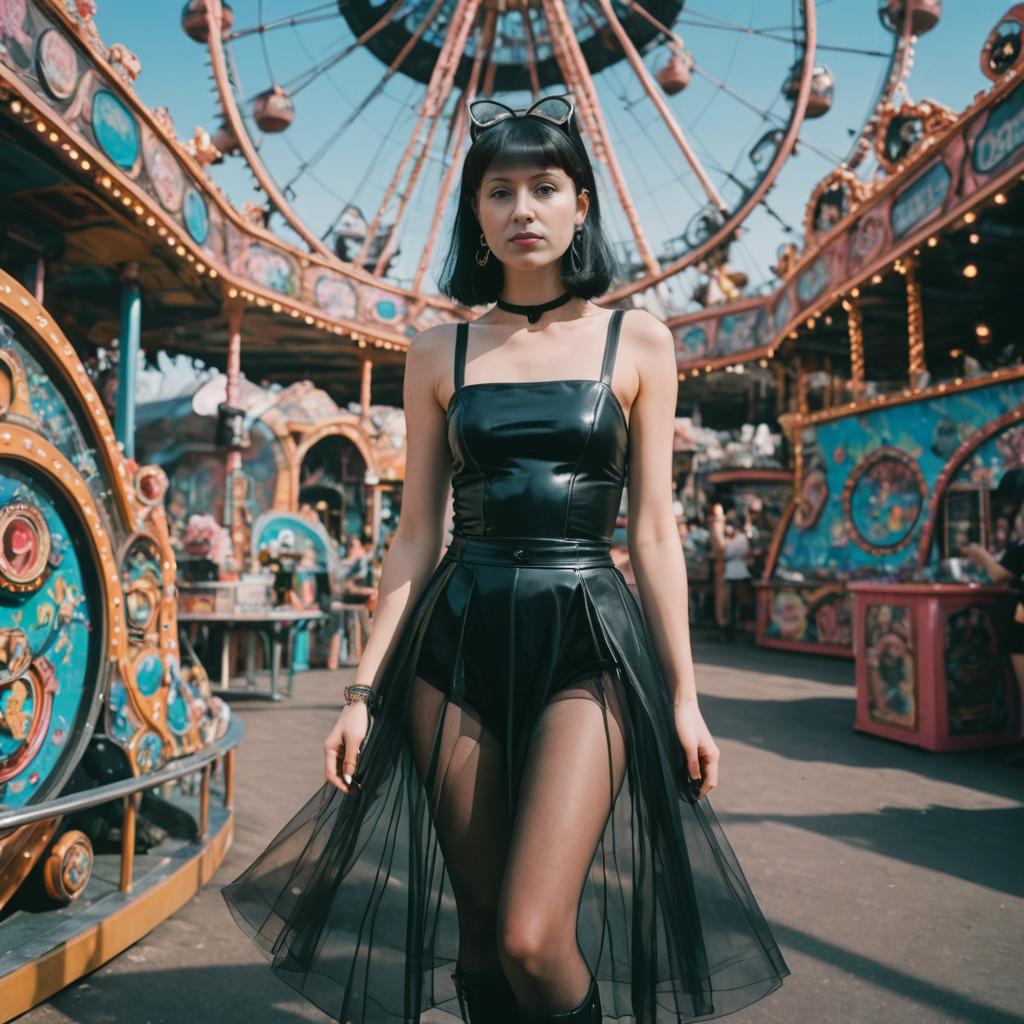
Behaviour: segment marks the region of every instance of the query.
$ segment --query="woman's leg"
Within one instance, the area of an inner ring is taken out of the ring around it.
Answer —
[[[577,943],[576,932],[579,903],[587,876],[626,769],[626,734],[619,680],[613,673],[557,691],[541,715],[529,747],[499,903],[499,951],[506,974],[522,1007],[543,1012],[561,1012],[576,1007],[587,994],[591,973]]]
[[[503,746],[469,708],[445,701],[445,694],[419,677],[415,678],[410,696],[407,730],[410,748],[421,780],[425,786],[439,715],[444,715],[434,776],[430,790],[430,813],[456,898],[460,938],[459,962],[467,971],[481,973],[500,969],[497,951],[497,903],[509,842]]]

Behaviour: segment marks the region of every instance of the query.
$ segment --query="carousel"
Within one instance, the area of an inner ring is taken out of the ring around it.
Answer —
[[[9,275],[0,271],[0,669],[0,928],[5,953],[0,963],[0,1016],[8,1021],[147,932],[151,914],[166,915],[186,900],[220,863],[230,843],[233,749],[242,731],[199,670],[181,661],[177,643],[175,563],[162,506],[168,480],[160,468],[125,459],[83,363],[48,311]],[[211,803],[211,775],[221,767],[223,805]]]

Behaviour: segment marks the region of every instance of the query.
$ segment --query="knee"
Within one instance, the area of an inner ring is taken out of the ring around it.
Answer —
[[[574,920],[562,921],[548,913],[540,910],[526,910],[504,915],[498,922],[498,951],[503,965],[510,974],[538,978],[542,978],[557,970],[559,964],[564,964],[574,945]]]

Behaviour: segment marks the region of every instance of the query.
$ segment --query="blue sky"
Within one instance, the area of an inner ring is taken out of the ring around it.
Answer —
[[[716,20],[763,29],[788,24],[791,0],[705,0],[685,6],[675,26],[702,70],[743,97],[739,101],[700,77],[669,103],[706,167],[727,191],[729,186],[715,168],[732,169],[743,179],[750,146],[769,125],[747,105],[781,118],[787,109],[779,89],[793,53],[788,43],[726,30]],[[653,249],[682,231],[703,198],[695,178],[624,61],[597,76],[597,88],[625,179]],[[408,137],[422,87],[399,75],[295,186],[295,207],[320,233],[335,219],[344,200],[353,199],[372,215]],[[122,42],[138,54],[144,68],[136,87],[145,102],[170,108],[179,138],[190,138],[194,125],[217,126],[217,105],[203,47],[187,39],[179,24],[180,1],[141,4],[134,0],[100,0],[97,24],[106,43]],[[788,162],[767,200],[780,219],[800,231],[806,199],[813,185],[849,150],[850,129],[859,128],[877,91],[885,62],[877,56],[820,50],[818,57],[836,76],[834,107],[822,118],[805,122],[800,153]],[[919,41],[909,88],[913,99],[932,98],[960,110],[988,83],[978,69],[978,53],[988,31],[1007,8],[1006,0],[947,0],[941,23]],[[357,51],[296,98],[297,118],[287,135],[263,136],[260,151],[280,184],[292,178],[300,164],[328,140],[339,122],[380,78],[384,65],[369,53]],[[313,25],[268,32],[266,55],[256,37],[235,42],[233,50],[245,95],[254,95],[275,79],[287,81],[353,38],[342,18],[332,17]],[[879,25],[876,0],[818,0],[819,44],[888,53],[892,37]],[[396,263],[397,275],[410,279],[422,247],[443,167],[441,130],[404,223],[403,252]],[[756,283],[765,281],[777,247],[785,238],[778,220],[758,209],[731,258]],[[236,27],[270,22],[315,6],[308,0],[236,0]],[[252,177],[237,157],[214,169],[214,178],[234,202],[253,199]],[[623,240],[630,234],[613,191],[602,192],[610,235]],[[645,62],[654,71],[668,54],[661,46],[646,53]],[[684,281],[676,295],[682,301],[693,281]]]

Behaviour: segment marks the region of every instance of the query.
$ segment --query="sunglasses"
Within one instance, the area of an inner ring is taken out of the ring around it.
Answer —
[[[481,99],[472,101],[469,105],[470,133],[471,140],[475,141],[481,132],[506,119],[516,117],[533,117],[555,124],[569,132],[569,125],[575,109],[571,94],[564,94],[544,97],[537,100],[525,109],[517,110],[492,99]]]

